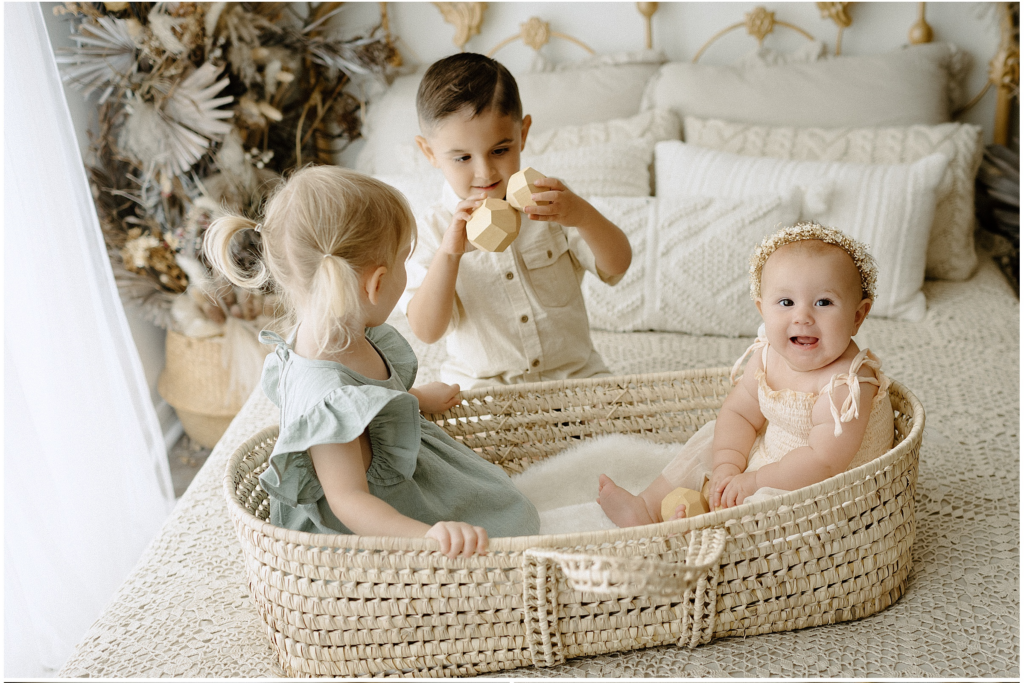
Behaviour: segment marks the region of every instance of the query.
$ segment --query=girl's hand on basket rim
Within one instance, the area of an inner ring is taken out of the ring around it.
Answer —
[[[432,382],[409,390],[418,400],[420,409],[423,413],[433,414],[442,413],[460,402],[460,386],[456,384],[451,385],[440,382]]]
[[[463,522],[442,521],[437,523],[428,530],[425,537],[437,540],[440,545],[440,551],[445,555],[453,559],[459,556],[469,557],[475,554],[486,554],[488,539],[486,530],[481,527],[473,526]]]

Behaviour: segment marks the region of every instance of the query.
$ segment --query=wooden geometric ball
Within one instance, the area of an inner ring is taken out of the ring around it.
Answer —
[[[545,191],[547,188],[539,188],[535,185],[536,181],[547,177],[531,167],[527,167],[512,175],[508,182],[506,196],[508,203],[522,212],[526,206],[534,205],[539,206],[548,205],[550,201],[533,201],[530,196],[534,193]]]
[[[521,215],[504,200],[495,198],[488,198],[473,212],[466,224],[467,230],[467,237],[472,244],[479,249],[490,252],[502,252],[515,240],[519,233],[521,222]]]
[[[686,505],[686,518],[709,512],[708,505],[700,492],[692,489],[679,487],[675,489],[665,496],[661,504],[662,521],[667,521],[674,516],[676,508],[681,504]]]

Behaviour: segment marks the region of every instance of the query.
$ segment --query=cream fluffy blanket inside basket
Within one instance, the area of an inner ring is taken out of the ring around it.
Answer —
[[[638,494],[659,475],[664,467],[683,446],[678,443],[655,443],[634,435],[612,434],[586,440],[547,459],[512,477],[514,484],[534,503],[540,515],[540,534],[572,533],[617,528],[596,503],[599,474],[607,474],[618,485],[634,494]],[[752,502],[787,493],[777,489],[761,488],[745,502]]]

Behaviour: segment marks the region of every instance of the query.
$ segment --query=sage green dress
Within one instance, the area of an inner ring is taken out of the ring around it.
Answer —
[[[507,474],[446,434],[420,414],[418,400],[408,392],[416,377],[418,365],[412,348],[399,333],[387,324],[366,329],[366,336],[388,366],[389,380],[370,379],[334,361],[308,359],[295,354],[289,343],[276,334],[265,330],[259,335],[262,343],[277,345],[265,361],[262,379],[263,392],[280,408],[280,435],[259,483],[270,495],[270,523],[290,529],[318,533],[351,533],[330,509],[307,449],[312,445],[350,442],[367,432],[373,454],[366,476],[370,493],[386,502],[402,514],[431,525],[439,521],[460,521],[485,528],[489,537],[531,535],[539,532],[539,515],[530,501],[515,488]]]

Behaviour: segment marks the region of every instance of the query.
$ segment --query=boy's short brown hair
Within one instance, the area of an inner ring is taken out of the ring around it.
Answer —
[[[484,111],[493,108],[499,115],[510,116],[517,122],[522,120],[522,107],[516,82],[508,69],[495,60],[480,54],[472,53],[459,53],[437,61],[429,67],[422,80],[417,93],[417,111],[422,128],[429,129],[447,117],[468,107],[472,110],[474,117]]]

